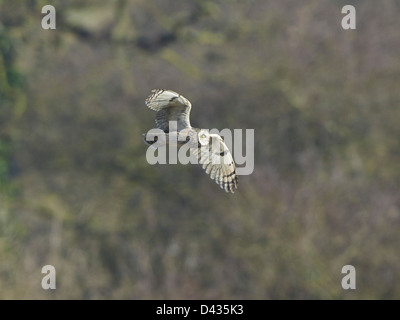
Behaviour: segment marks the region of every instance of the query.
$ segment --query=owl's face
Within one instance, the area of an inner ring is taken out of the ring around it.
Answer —
[[[198,134],[198,138],[201,145],[207,145],[209,142],[209,134],[207,130],[200,130]]]

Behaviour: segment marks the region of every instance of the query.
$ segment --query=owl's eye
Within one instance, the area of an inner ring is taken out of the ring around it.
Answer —
[[[207,135],[203,134],[202,133],[201,138],[205,139],[203,138],[206,138],[206,136]]]

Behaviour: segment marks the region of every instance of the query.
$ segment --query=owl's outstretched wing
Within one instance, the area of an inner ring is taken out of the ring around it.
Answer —
[[[221,137],[216,134],[210,134],[209,144],[196,148],[192,148],[191,151],[194,155],[198,157],[200,163],[207,174],[210,174],[210,178],[214,180],[223,189],[227,192],[235,193],[234,192],[238,185],[238,178],[236,172],[236,167],[232,156],[228,148]]]
[[[147,98],[145,102],[148,107],[153,110],[157,112],[156,117],[156,121],[157,127],[165,132],[176,131],[174,130],[180,131],[185,128],[190,128],[190,117],[191,103],[186,98],[179,94],[171,90],[159,89],[153,89],[151,95]],[[177,128],[169,128],[169,121],[176,121]]]

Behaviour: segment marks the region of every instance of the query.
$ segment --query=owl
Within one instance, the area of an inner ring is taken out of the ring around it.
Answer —
[[[191,104],[189,100],[174,91],[162,89],[154,89],[145,102],[148,107],[156,112],[156,127],[163,130],[166,135],[165,143],[167,144],[174,140],[178,146],[187,144],[192,154],[197,157],[205,172],[223,189],[227,192],[235,193],[234,192],[238,185],[238,180],[235,163],[231,154],[222,137],[217,134],[211,134],[206,130],[192,127],[190,123],[190,118]],[[147,134],[143,134],[143,140],[147,145],[151,145],[158,140],[150,138]],[[174,137],[174,139],[169,139],[167,136]],[[169,126],[174,123],[174,127]]]

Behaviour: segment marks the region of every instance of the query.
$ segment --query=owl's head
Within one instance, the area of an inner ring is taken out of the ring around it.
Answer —
[[[201,145],[207,145],[209,142],[209,134],[208,130],[205,130],[203,129],[199,131],[198,136],[199,141]]]

